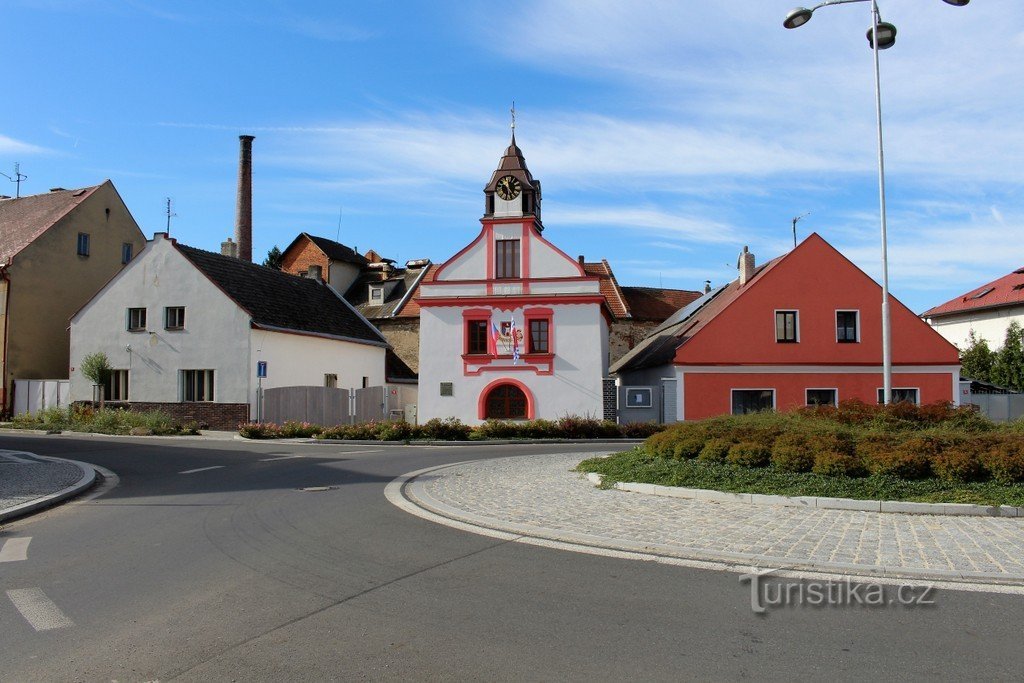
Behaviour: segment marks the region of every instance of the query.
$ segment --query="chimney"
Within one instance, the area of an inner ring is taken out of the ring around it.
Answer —
[[[748,251],[748,246],[744,246],[738,260],[737,266],[739,271],[739,282],[740,286],[744,285],[753,277],[755,268],[755,258],[753,254]]]
[[[236,214],[235,239],[237,250],[237,258],[248,262],[252,262],[252,142],[255,136],[247,135],[239,135],[240,147],[237,194],[236,199]]]
[[[225,256],[236,258],[238,257],[238,245],[229,237],[226,241],[221,243],[221,249],[220,253]]]
[[[578,262],[580,266],[584,265],[585,261],[584,255],[579,255],[578,258]]]
[[[704,286],[704,292],[705,294],[710,293],[712,289],[711,286],[711,282],[710,280],[706,280]]]

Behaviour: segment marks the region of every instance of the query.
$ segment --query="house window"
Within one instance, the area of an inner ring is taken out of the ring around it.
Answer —
[[[919,403],[918,392],[918,388],[892,388],[891,393],[891,397],[892,403],[907,402],[917,404]],[[877,390],[878,403],[882,404],[884,400],[884,389],[881,388]]]
[[[496,244],[495,255],[496,259],[495,266],[495,277],[499,279],[520,278],[520,240],[496,240]]]
[[[527,400],[523,391],[514,385],[504,384],[493,388],[486,397],[486,419],[525,419],[527,415]]]
[[[318,280],[322,279],[322,265],[311,265],[308,267],[307,276],[309,278]]]
[[[371,301],[376,302],[382,302],[384,298],[384,294],[383,287],[370,287],[370,297]]]
[[[798,340],[798,315],[797,311],[776,311],[775,315],[776,325],[776,339],[778,343],[796,343]]]
[[[185,307],[165,307],[165,329],[170,330],[180,330],[184,329],[185,323]]]
[[[859,341],[858,332],[858,311],[836,311],[837,342],[842,343],[855,343]]]
[[[806,405],[810,406],[825,405],[837,405],[837,389],[806,389]]]
[[[77,242],[77,254],[80,256],[90,256],[90,237],[88,233],[78,233]]]
[[[467,353],[477,355],[488,354],[488,324],[486,320],[470,320],[466,322],[468,339]]]
[[[337,374],[324,374],[324,386],[328,388],[337,388],[337,383],[338,379]]]
[[[773,410],[775,401],[775,394],[774,389],[734,389],[732,392],[732,414],[736,415]]]
[[[529,323],[529,329],[530,333],[529,340],[529,353],[549,353],[549,320],[531,320]]]
[[[182,402],[209,402],[214,400],[214,370],[181,370]]]
[[[132,259],[133,253],[133,244],[128,242],[122,244],[122,264],[126,264]]]
[[[126,369],[112,369],[104,388],[104,401],[128,401],[129,371]]]
[[[129,308],[127,316],[127,330],[135,332],[141,331],[145,331],[147,322],[146,317],[146,308]]]
[[[364,389],[369,387],[369,377],[363,375],[362,380],[362,388],[365,388]]]
[[[653,392],[651,388],[641,387],[637,388],[626,388],[626,408],[650,408],[653,404]]]

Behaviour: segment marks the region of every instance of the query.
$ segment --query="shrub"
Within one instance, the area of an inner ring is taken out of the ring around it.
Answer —
[[[811,470],[815,462],[814,451],[806,436],[798,432],[790,432],[780,436],[775,442],[771,452],[771,462],[779,469],[790,472],[806,472]]]
[[[1024,439],[1014,435],[1000,440],[990,447],[982,456],[982,460],[985,467],[991,475],[993,479],[1002,484],[1008,484],[1024,481]]]
[[[867,473],[860,459],[852,455],[835,451],[827,450],[817,452],[814,457],[814,464],[811,471],[816,474],[830,476],[860,477]]]
[[[666,425],[653,422],[634,422],[619,425],[620,434],[625,438],[647,438],[666,429]]]
[[[467,440],[470,434],[471,428],[463,423],[458,418],[433,418],[422,425],[419,430],[421,437],[426,439],[449,440]]]
[[[726,457],[727,461],[733,464],[751,467],[761,467],[765,466],[770,462],[771,456],[771,449],[762,443],[757,442],[745,441],[731,446]]]
[[[932,470],[940,478],[947,481],[974,481],[984,478],[986,473],[979,456],[979,449],[971,444],[961,443],[949,447],[936,455],[931,461]]]
[[[705,439],[695,434],[689,434],[675,441],[673,446],[672,457],[678,460],[696,458],[705,446]]]
[[[280,427],[273,423],[248,422],[240,424],[238,429],[241,436],[252,439],[280,438]]]
[[[717,438],[713,438],[706,442],[698,455],[698,459],[702,461],[713,462],[724,462],[729,453],[733,443],[727,439]]]
[[[484,423],[473,428],[473,438],[488,439],[497,439],[518,438],[522,436],[527,423],[522,424],[512,421],[506,420],[488,419]]]
[[[286,421],[280,427],[280,436],[284,438],[309,438],[323,430],[321,427],[308,422]]]
[[[886,448],[882,439],[875,439],[875,447],[862,449],[858,446],[858,451],[862,456],[868,471],[873,474],[893,476],[905,479],[921,479],[930,475],[930,459],[937,451],[937,444],[928,438],[914,438]]]
[[[383,441],[408,441],[415,437],[416,430],[414,426],[403,420],[387,421],[381,424],[377,432],[377,438]]]
[[[559,418],[556,422],[560,437],[570,439],[609,438],[615,438],[620,436],[618,425],[610,421],[598,420],[594,418],[569,415]]]

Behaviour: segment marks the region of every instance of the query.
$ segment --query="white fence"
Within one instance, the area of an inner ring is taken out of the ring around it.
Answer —
[[[270,388],[263,391],[263,421],[281,424],[286,420],[301,421],[328,426],[339,424],[353,424],[372,420],[403,419],[412,423],[416,422],[416,387],[405,385],[387,385],[352,390],[304,386]]]
[[[21,380],[15,379],[13,415],[32,414],[55,407],[67,407],[70,403],[70,380]]]

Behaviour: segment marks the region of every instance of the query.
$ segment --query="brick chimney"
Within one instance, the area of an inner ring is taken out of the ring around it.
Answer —
[[[744,285],[753,277],[755,269],[755,258],[753,254],[748,251],[748,246],[744,246],[737,263],[739,274],[739,282],[740,286]]]
[[[236,203],[235,241],[237,245],[237,259],[252,262],[252,142],[255,136],[249,135],[239,135],[240,149]]]
[[[221,243],[221,254],[227,256],[234,258],[238,258],[237,245],[229,236],[226,241]]]

